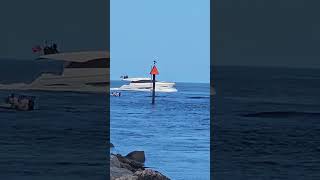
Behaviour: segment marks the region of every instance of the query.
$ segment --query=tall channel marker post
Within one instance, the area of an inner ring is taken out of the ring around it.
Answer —
[[[153,83],[152,94],[152,104],[155,104],[155,90],[156,86],[155,88],[156,84],[156,75],[160,74],[159,73],[159,72],[155,64],[156,64],[156,61],[153,62],[154,64],[152,68],[150,73],[152,76]]]

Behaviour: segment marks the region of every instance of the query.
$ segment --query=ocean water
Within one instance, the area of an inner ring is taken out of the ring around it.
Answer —
[[[106,153],[108,146],[107,140],[108,134],[108,128],[107,124],[109,114],[107,109],[109,94],[76,93],[68,92],[22,91],[10,91],[0,90],[0,105],[4,98],[13,93],[36,96],[36,110],[27,112],[4,109],[0,109],[0,179],[17,180],[65,180],[94,179],[98,180],[107,179],[107,164],[109,159]],[[37,73],[43,71],[43,67],[57,69],[47,64],[44,65],[37,62],[6,60],[1,60],[0,82],[5,84],[19,82],[31,81]]]
[[[315,180],[320,179],[320,94],[320,71],[316,69],[263,68],[233,67],[214,67],[211,76],[213,80],[216,93],[212,100],[213,119],[212,170],[214,179],[225,180],[241,179],[246,180],[282,179],[299,180]]]
[[[130,152],[136,150],[141,150],[145,151],[146,157],[146,166],[157,170],[174,180],[207,180],[210,176],[210,101],[210,88],[209,84],[192,83],[176,83],[177,93],[157,93],[156,102],[155,106],[151,104],[151,93],[147,92],[137,92],[123,91],[121,97],[111,97],[110,100],[110,135],[111,141],[115,146],[114,152],[125,155]],[[111,87],[118,87],[123,84],[118,81],[111,81]]]

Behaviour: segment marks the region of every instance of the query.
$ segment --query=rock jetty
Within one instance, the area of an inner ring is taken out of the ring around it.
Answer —
[[[121,154],[110,154],[110,179],[113,180],[170,180],[169,178],[157,171],[144,167],[145,156],[143,151],[134,151],[123,157]]]

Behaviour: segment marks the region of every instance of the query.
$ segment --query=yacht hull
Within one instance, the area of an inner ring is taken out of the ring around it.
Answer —
[[[132,82],[128,85],[124,85],[119,88],[112,88],[109,90],[127,91],[136,91],[147,92],[151,92],[152,90],[153,84],[151,83],[134,83]],[[167,82],[156,82],[155,91],[156,92],[177,92],[177,90],[178,89],[174,88],[175,83]]]

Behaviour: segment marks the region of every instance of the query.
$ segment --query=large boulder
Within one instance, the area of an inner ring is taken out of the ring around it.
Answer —
[[[145,155],[144,151],[135,151],[131,152],[127,155],[125,157],[132,160],[142,163],[146,162],[145,161]]]
[[[140,170],[144,170],[144,164],[136,161],[134,160],[132,160],[122,156],[123,155],[118,154],[116,155],[115,155],[118,159],[120,163],[120,166],[123,168],[125,168],[133,172]]]
[[[170,180],[169,178],[163,175],[159,172],[151,169],[145,169],[144,165],[145,159],[144,151],[134,151],[125,156],[123,156],[119,154],[110,154],[110,174],[111,180]]]

